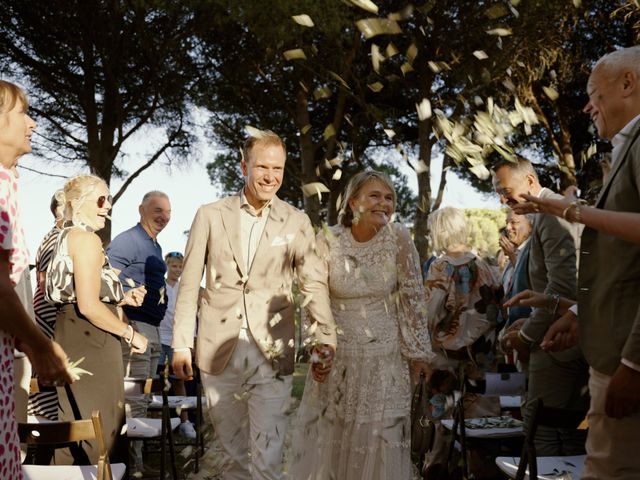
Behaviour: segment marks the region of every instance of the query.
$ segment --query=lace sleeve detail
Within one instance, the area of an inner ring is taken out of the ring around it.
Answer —
[[[397,253],[398,305],[398,319],[400,334],[401,351],[404,357],[412,359],[431,360],[434,356],[431,346],[426,319],[426,310],[424,302],[424,292],[418,254],[406,228],[399,224],[393,224],[396,239]]]

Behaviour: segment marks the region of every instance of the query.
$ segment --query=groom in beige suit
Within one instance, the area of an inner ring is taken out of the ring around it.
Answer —
[[[276,197],[283,178],[286,155],[284,143],[274,132],[262,131],[259,135],[248,138],[243,147],[241,166],[246,184],[240,193],[200,207],[191,227],[176,306],[173,336],[173,367],[178,378],[192,377],[191,353],[199,287],[204,272],[206,283],[199,316],[196,362],[202,373],[202,380],[209,403],[212,424],[228,460],[224,479],[282,479],[282,449],[287,423],[285,411],[290,398],[294,363],[294,309],[292,286],[295,273],[310,318],[315,322],[315,334],[318,345],[331,357],[336,345],[335,325],[330,309],[326,263],[315,253],[315,236],[309,217]]]

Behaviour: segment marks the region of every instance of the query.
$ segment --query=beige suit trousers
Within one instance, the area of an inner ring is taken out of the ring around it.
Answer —
[[[210,407],[209,413],[215,432],[225,454],[226,468],[223,478],[227,480],[279,480],[283,478],[282,452],[288,421],[286,411],[291,398],[292,376],[288,375],[276,378],[277,373],[261,352],[247,329],[242,328],[239,334],[238,342],[229,362],[221,374],[213,375],[201,372],[203,385]]]
[[[591,368],[590,373],[589,386],[591,397],[591,402],[588,417],[589,428],[586,446],[587,458],[582,479],[590,480],[629,479],[640,479],[640,413],[620,419],[615,419],[607,416],[605,412],[605,399],[611,377],[603,374]]]

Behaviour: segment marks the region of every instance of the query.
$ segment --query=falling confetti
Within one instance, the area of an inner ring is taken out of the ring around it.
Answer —
[[[422,121],[431,118],[432,114],[431,103],[427,98],[423,98],[419,104],[416,104],[417,111],[419,120]]]
[[[363,19],[356,22],[356,25],[362,34],[368,39],[372,38],[378,35],[387,34],[398,34],[402,32],[399,24],[395,21],[379,18],[371,18],[367,19]]]
[[[298,24],[302,26],[309,27],[314,27],[314,23],[310,16],[306,14],[302,14],[300,15],[296,15],[292,16],[292,19]]]
[[[488,58],[488,56],[485,51],[481,50],[477,50],[473,52],[473,54],[476,58],[480,60],[484,60]]]
[[[369,0],[349,0],[351,1],[349,2],[358,7],[371,13],[376,14],[378,13],[378,7],[376,4]]]
[[[542,88],[545,94],[550,100],[554,101],[559,97],[559,93],[552,87],[543,86]]]
[[[290,49],[292,50],[287,50],[283,52],[283,55],[285,59],[289,61],[294,60],[306,60],[306,55],[302,49]]]
[[[496,29],[487,30],[486,33],[490,35],[501,36],[507,36],[512,35],[512,30],[509,28],[494,28]]]
[[[322,183],[318,182],[313,182],[304,185],[301,187],[304,195],[308,197],[316,194],[327,193],[331,191]]]

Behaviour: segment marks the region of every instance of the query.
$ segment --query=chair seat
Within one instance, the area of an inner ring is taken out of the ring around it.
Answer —
[[[170,408],[175,409],[179,408],[186,410],[192,410],[197,408],[197,396],[168,396],[168,403]],[[162,408],[162,395],[152,395],[151,403],[148,405],[148,409],[158,410]],[[206,406],[206,398],[204,395],[202,398],[202,404]]]
[[[127,418],[127,436],[131,438],[146,438],[159,437],[162,433],[162,419],[150,418]],[[171,427],[173,431],[176,427],[177,428],[181,420],[178,418],[171,418]]]
[[[514,396],[499,396],[500,401],[500,405],[501,409],[517,409],[521,408],[522,402],[522,397],[518,395]]]
[[[571,474],[571,477],[567,476],[566,478],[578,479],[582,477],[586,455],[581,455],[577,456],[563,456],[537,457],[538,480],[557,480],[564,477],[559,476],[564,472]],[[497,457],[495,461],[498,468],[510,478],[515,478],[518,467],[520,461],[520,457]],[[526,470],[525,480],[529,480],[529,469]]]
[[[35,465],[23,465],[22,469],[24,480],[95,480],[97,477],[97,465],[81,466]],[[111,464],[112,476],[113,480],[121,480],[124,476],[126,468],[125,464],[120,463],[116,464]]]
[[[487,439],[488,438],[501,438],[518,437],[523,435],[523,429],[522,425],[515,427],[480,428],[465,428],[465,434],[467,438]],[[445,419],[440,422],[446,429],[453,430],[454,419]],[[466,422],[472,422],[477,419],[467,419]]]

